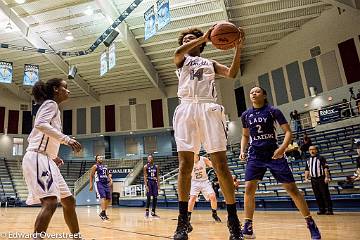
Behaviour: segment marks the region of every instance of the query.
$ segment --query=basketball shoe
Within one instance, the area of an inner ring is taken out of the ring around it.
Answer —
[[[161,218],[153,211],[152,210],[151,215],[153,218]]]
[[[177,228],[174,235],[174,240],[188,240],[188,235],[190,223],[189,224],[188,216],[183,216],[179,215],[178,217],[178,221]]]
[[[256,238],[254,233],[253,230],[253,225],[251,220],[245,220],[245,221],[244,225],[243,230],[242,232],[245,239],[254,239]]]
[[[319,230],[314,220],[310,217],[306,219],[307,223],[307,226],[309,230],[311,235],[311,239],[314,240],[319,240],[321,239],[321,235]]]
[[[213,212],[212,217],[215,221],[220,223],[221,221],[221,220],[217,214],[215,212],[214,214]]]
[[[229,240],[244,240],[243,234],[242,233],[239,219],[238,219],[236,215],[236,218],[228,218],[227,227],[228,225],[229,233],[230,233]]]
[[[189,233],[193,231],[193,228],[190,221],[189,220],[188,233]]]
[[[106,219],[107,217],[104,211],[102,211],[102,213],[101,211],[99,215],[100,217],[103,221],[108,220]]]
[[[147,219],[149,218],[149,212],[150,211],[146,210],[144,218]]]

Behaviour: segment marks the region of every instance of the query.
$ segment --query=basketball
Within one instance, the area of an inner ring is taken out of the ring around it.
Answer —
[[[233,24],[229,22],[222,22],[217,24],[216,24],[210,35],[210,39],[213,45],[217,48],[222,50],[226,50],[230,49],[234,47],[233,43],[239,40],[240,36],[240,32],[238,28]]]

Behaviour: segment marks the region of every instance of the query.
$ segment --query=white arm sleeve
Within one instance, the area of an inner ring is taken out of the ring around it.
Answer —
[[[68,144],[70,137],[64,134],[59,130],[50,124],[52,120],[56,115],[58,111],[58,107],[56,103],[52,101],[48,101],[43,103],[43,104],[39,109],[34,124],[34,128],[35,128],[52,138],[58,141],[63,144]]]

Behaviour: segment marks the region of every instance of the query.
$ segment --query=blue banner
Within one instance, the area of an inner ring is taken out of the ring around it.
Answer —
[[[338,106],[332,106],[330,107],[324,108],[318,111],[320,123],[322,124],[332,122],[337,121],[341,119],[341,108]]]
[[[109,50],[109,70],[113,68],[116,64],[116,52],[115,43],[114,43],[110,45]]]
[[[13,66],[12,62],[0,61],[0,83],[12,83],[13,71]]]
[[[100,76],[103,76],[108,70],[107,55],[107,53],[105,52],[101,54],[100,61]]]
[[[26,64],[25,63],[24,70],[23,85],[30,86],[34,86],[34,85],[38,80],[39,82],[39,67],[38,65]]]
[[[144,36],[145,34],[145,40],[149,39],[151,37],[156,34],[156,21],[154,9],[154,6],[152,6],[144,13],[145,27],[145,31]]]
[[[157,3],[157,8],[158,30],[162,29],[165,26],[169,23],[170,23],[170,15],[169,0],[158,0]]]

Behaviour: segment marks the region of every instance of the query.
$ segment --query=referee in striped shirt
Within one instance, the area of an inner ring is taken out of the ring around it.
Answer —
[[[328,166],[325,158],[319,155],[318,154],[318,150],[316,146],[309,146],[310,158],[306,161],[305,176],[305,181],[308,182],[310,176],[311,180],[311,184],[319,209],[318,215],[333,215],[332,204],[329,191],[328,184],[330,182],[330,178]]]

